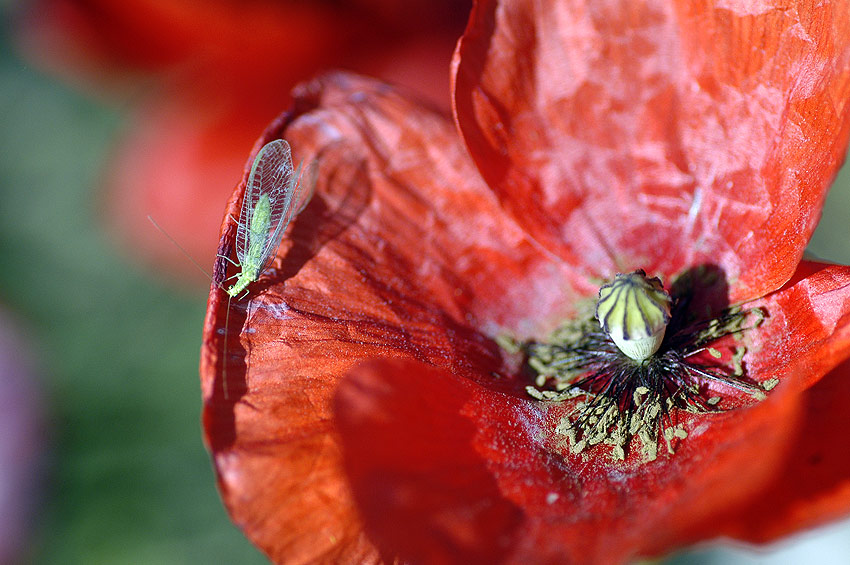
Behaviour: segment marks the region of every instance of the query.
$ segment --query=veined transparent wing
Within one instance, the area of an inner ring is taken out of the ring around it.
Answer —
[[[281,241],[284,232],[291,221],[301,210],[298,204],[302,201],[304,192],[301,180],[302,167],[299,163],[298,167],[293,173],[290,160],[290,172],[287,184],[281,186],[277,193],[270,199],[271,207],[270,236],[263,245],[262,257],[269,257],[275,253]]]
[[[285,225],[281,226],[281,219],[286,217],[286,213],[291,207],[297,177],[293,177],[293,170],[290,146],[285,140],[278,139],[271,142],[262,147],[254,161],[245,191],[238,224],[236,240],[236,253],[240,262],[244,262],[250,248],[261,245],[263,250],[261,256],[264,264],[274,249],[270,249],[274,238],[279,245]],[[263,236],[263,242],[252,241],[251,226],[254,213],[258,202],[264,194],[268,196],[271,208],[271,214],[268,231]]]

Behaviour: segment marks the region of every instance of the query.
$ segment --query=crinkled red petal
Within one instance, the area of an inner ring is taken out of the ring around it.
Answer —
[[[850,126],[850,33],[850,12],[842,2],[728,2],[714,6],[706,2],[660,1],[569,2],[517,0],[482,0],[476,5],[455,57],[454,105],[457,122],[479,170],[505,206],[534,237],[576,267],[605,278],[637,268],[669,275],[696,264],[715,264],[733,281],[733,300],[758,297],[778,288],[790,277],[817,222],[825,193],[845,154]]]
[[[614,463],[604,451],[582,455],[565,455],[563,444],[552,432],[556,423],[543,404],[493,391],[443,370],[410,361],[378,361],[356,368],[340,387],[336,409],[344,448],[345,465],[367,532],[385,553],[411,562],[542,563],[610,563],[623,561],[653,548],[683,527],[741,499],[769,475],[784,450],[786,434],[796,420],[796,395],[779,393],[760,405],[707,419],[680,446],[675,456],[644,464]],[[754,457],[752,445],[758,445],[758,457]]]
[[[776,476],[762,484],[747,503],[731,507],[706,523],[696,525],[692,536],[696,539],[717,536],[731,537],[753,543],[771,542],[804,529],[818,526],[850,514],[850,437],[847,433],[847,400],[850,396],[850,362],[846,361],[801,395],[800,420],[792,429],[786,454],[777,467]]]
[[[817,382],[829,371],[850,356],[850,267],[807,261],[799,265],[792,279],[780,290],[756,302],[767,311],[767,321],[753,336],[754,344],[749,358],[750,368],[769,379],[771,375],[781,379],[795,372],[793,367],[803,366],[806,370],[798,376],[793,385],[798,390],[808,388]]]
[[[716,536],[729,536],[754,543],[772,541],[790,533],[818,525],[850,513],[850,441],[846,432],[848,422],[846,404],[850,394],[848,354],[850,350],[850,268],[807,261],[802,263],[786,288],[761,301],[769,314],[768,322],[755,335],[762,348],[750,357],[750,366],[764,378],[779,377],[781,386],[797,390],[808,387],[801,395],[801,419],[792,429],[787,453],[777,465],[775,476],[760,486],[744,504],[726,509],[721,516],[702,524],[696,524],[689,534],[691,541]]]
[[[401,97],[384,84],[337,73],[297,91],[294,114],[271,127],[261,143],[284,135],[292,145],[296,160],[317,158],[320,174],[316,193],[308,207],[294,220],[285,245],[246,298],[229,301],[216,287],[210,297],[202,357],[205,432],[216,463],[223,497],[233,517],[251,539],[277,561],[360,560],[373,553],[364,538],[342,466],[330,401],[339,379],[358,362],[378,358],[405,357],[448,368],[470,378],[492,380],[490,372],[501,368],[501,350],[478,329],[535,333],[573,311],[576,293],[564,264],[543,253],[504,213],[469,161],[450,121]],[[233,247],[236,212],[244,182],[232,200],[219,252],[226,255]],[[506,376],[501,388],[513,390],[520,385]],[[221,260],[215,277],[223,280],[225,261]]]
[[[684,416],[689,434],[672,456],[662,454],[655,462],[643,463],[635,452],[623,462],[614,462],[602,447],[579,456],[567,453],[565,439],[553,433],[561,408],[501,393],[438,369],[409,361],[377,361],[357,367],[340,387],[337,399],[337,415],[344,448],[345,462],[367,531],[385,552],[416,562],[449,562],[459,554],[467,562],[562,562],[605,563],[664,553],[685,544],[725,534],[753,541],[769,539],[840,515],[850,509],[846,455],[841,450],[844,417],[839,398],[828,398],[819,383],[802,397],[799,390],[817,380],[850,353],[850,268],[806,263],[799,271],[808,275],[763,302],[771,316],[757,334],[756,344],[783,340],[781,354],[750,353],[745,359],[753,380],[781,379],[766,401],[720,414]],[[777,337],[787,326],[791,317],[799,326],[784,338]],[[839,312],[824,322],[823,311],[834,309]],[[835,377],[828,378],[826,391],[836,389]],[[812,485],[803,475],[811,472]]]
[[[373,538],[388,556],[399,555],[405,563],[498,563],[515,544],[523,522],[523,510],[502,494],[486,458],[474,448],[480,431],[475,418],[465,413],[487,399],[487,391],[463,379],[412,360],[385,360],[359,365],[342,385],[337,396],[337,426],[345,448],[345,465],[357,503]],[[489,403],[495,409],[487,415],[492,420],[521,422],[523,403]]]
[[[391,559],[394,555],[427,561],[458,552],[474,560],[501,554],[509,561],[607,560],[659,553],[712,532],[699,526],[728,508],[746,504],[776,473],[787,454],[798,418],[799,392],[847,356],[847,268],[806,263],[787,287],[762,301],[769,315],[745,360],[755,381],[778,377],[781,384],[765,403],[721,414],[688,417],[690,434],[674,455],[643,465],[636,453],[619,465],[603,454],[570,455],[552,431],[562,411],[527,400],[515,368],[491,339],[505,331],[519,336],[538,335],[573,313],[575,300],[588,293],[585,282],[527,238],[507,216],[475,174],[449,124],[378,83],[338,73],[306,86],[297,93],[294,113],[271,127],[262,142],[284,135],[292,144],[297,159],[318,158],[321,174],[315,198],[291,226],[290,241],[245,298],[228,305],[220,291],[211,294],[203,351],[204,420],[224,499],[236,523],[276,561]],[[233,220],[225,225],[220,253],[233,244]],[[332,399],[344,375],[351,370],[335,408]],[[391,511],[379,512],[376,500],[391,502]],[[451,461],[459,462],[458,477],[446,472]],[[370,450],[360,448],[369,437],[380,438]],[[230,204],[234,214],[241,194],[238,190]],[[395,473],[400,481],[375,480]],[[228,337],[223,366],[224,330]]]

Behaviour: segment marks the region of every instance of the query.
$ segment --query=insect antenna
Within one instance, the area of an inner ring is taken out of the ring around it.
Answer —
[[[221,288],[223,288],[215,282],[211,274],[198,263],[172,236],[154,220],[151,215],[147,215],[147,219],[167,238],[171,241],[172,244],[184,254],[198,270],[206,276],[212,282]]]
[[[151,215],[147,215],[148,220],[184,254],[191,262],[201,272],[219,289],[226,292],[226,290],[222,284],[215,281],[211,275],[165,230],[155,221]],[[222,366],[222,386],[224,399],[228,400],[226,357],[230,306],[232,297],[228,293],[228,301],[224,329],[223,357]],[[218,255],[237,267],[240,265],[228,257],[222,255]],[[238,276],[234,275],[225,279],[225,281]]]

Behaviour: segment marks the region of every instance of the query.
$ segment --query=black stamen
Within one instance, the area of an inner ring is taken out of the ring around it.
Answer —
[[[665,339],[656,353],[645,361],[636,361],[623,354],[594,318],[562,328],[562,338],[555,343],[529,343],[524,346],[530,365],[539,373],[538,384],[549,384],[550,393],[530,387],[529,393],[541,400],[579,402],[559,429],[565,430],[574,453],[603,442],[614,445],[614,457],[624,458],[626,449],[634,435],[640,438],[646,459],[655,459],[660,431],[668,443],[668,448],[672,453],[671,441],[686,437],[687,433],[674,423],[674,410],[697,412],[713,412],[721,410],[719,396],[707,397],[709,383],[718,383],[761,399],[765,397],[762,387],[743,378],[742,358],[745,350],[741,345],[733,356],[734,374],[719,361],[723,354],[709,345],[726,336],[737,336],[758,326],[766,315],[759,309],[729,309],[710,320],[684,324],[687,301],[683,300],[676,304]],[[707,351],[715,360],[705,360],[696,356]]]

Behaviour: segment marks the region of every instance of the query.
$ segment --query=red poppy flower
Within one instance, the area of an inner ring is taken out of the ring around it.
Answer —
[[[286,137],[298,159],[318,160],[320,176],[313,201],[295,221],[274,262],[240,301],[211,289],[201,365],[205,428],[224,500],[236,524],[276,562],[616,562],[723,535],[760,543],[850,512],[850,460],[844,412],[850,352],[850,268],[801,260],[828,187],[846,151],[850,121],[850,23],[843,4],[632,2],[582,3],[493,0],[477,3],[453,62],[455,125],[381,83],[336,73],[297,89],[293,110],[271,125],[260,142]],[[647,462],[635,449],[618,461],[603,446],[575,454],[556,429],[560,404],[530,398],[518,359],[495,343],[505,333],[521,341],[539,339],[572,317],[606,278],[640,268],[667,281],[701,269],[715,273],[714,293],[734,303],[749,301],[767,311],[766,323],[748,333],[747,376],[755,383],[780,382],[765,399],[722,412],[679,414],[689,431],[674,451]],[[223,228],[220,253],[231,251],[244,181],[234,195]]]
[[[345,66],[399,82],[448,109],[448,60],[468,11],[468,0],[388,2],[384,0],[313,1],[199,2],[195,0],[40,0],[28,6],[18,28],[19,41],[33,61],[70,81],[132,103],[128,130],[119,142],[107,176],[106,215],[118,240],[163,269],[198,277],[196,269],[166,238],[152,230],[146,216],[151,215],[196,259],[209,263],[213,258],[222,202],[230,192],[249,148],[271,118],[290,103],[289,93],[293,85],[330,66]]]

